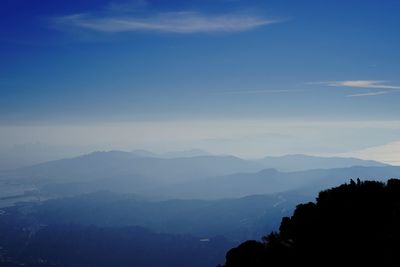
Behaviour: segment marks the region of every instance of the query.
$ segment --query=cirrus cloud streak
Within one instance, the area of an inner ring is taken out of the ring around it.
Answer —
[[[88,14],[76,14],[54,18],[53,21],[56,25],[74,27],[100,32],[107,32],[112,33],[123,32],[152,31],[176,33],[196,33],[219,32],[237,32],[250,30],[259,27],[280,22],[277,20],[270,20],[252,15],[234,14],[210,15],[202,14],[197,12],[185,11],[183,12],[167,12],[150,15],[144,17],[128,16],[96,16]]]
[[[377,89],[400,89],[400,86],[391,85],[385,84],[387,83],[386,81],[376,80],[348,80],[346,81],[341,81],[325,82],[325,84],[329,86],[340,87],[362,88]]]
[[[393,92],[400,92],[400,86],[395,85],[387,84],[387,81],[377,80],[346,80],[344,81],[334,81],[320,82],[308,83],[311,84],[318,84],[333,87],[340,87],[358,89],[368,89],[371,91],[360,93],[355,93],[347,95],[347,97],[358,97],[375,96],[387,94]]]

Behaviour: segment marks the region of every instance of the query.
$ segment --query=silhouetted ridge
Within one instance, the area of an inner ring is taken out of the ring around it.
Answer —
[[[400,266],[400,180],[390,179],[386,184],[381,182],[369,181],[364,182],[351,180],[350,184],[344,184],[338,187],[320,192],[316,202],[298,205],[291,218],[286,217],[282,219],[279,233],[271,233],[263,238],[263,242],[248,241],[235,248],[231,249],[226,255],[225,267],[291,266]]]

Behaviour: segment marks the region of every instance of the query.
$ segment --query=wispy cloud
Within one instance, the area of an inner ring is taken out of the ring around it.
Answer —
[[[378,92],[374,92],[360,93],[347,95],[347,97],[359,97],[372,96],[381,95],[389,93],[388,91],[376,91]]]
[[[182,33],[217,32],[230,32],[247,31],[258,27],[280,22],[277,20],[272,20],[252,15],[234,14],[211,15],[188,11],[181,12],[169,12],[159,13],[142,17],[129,15],[119,16],[99,16],[91,14],[76,14],[54,18],[53,23],[63,26],[77,27],[94,31],[115,33],[116,32],[155,31],[161,32]]]
[[[324,82],[325,84],[329,86],[340,87],[363,88],[376,89],[400,89],[400,86],[390,85],[386,84],[387,82],[388,81],[374,80],[348,80],[346,81],[342,81]]]
[[[328,86],[333,87],[341,87],[359,89],[369,89],[369,90],[373,89],[375,91],[370,92],[360,93],[355,93],[346,96],[349,97],[359,97],[374,96],[381,95],[393,92],[400,92],[400,86],[388,84],[388,81],[376,80],[347,80],[343,81],[334,81],[318,82],[308,83],[311,84],[316,84]]]

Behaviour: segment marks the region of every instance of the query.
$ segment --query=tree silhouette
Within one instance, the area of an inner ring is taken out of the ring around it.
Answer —
[[[227,252],[225,267],[288,266],[400,266],[400,214],[400,180],[391,179],[386,183],[371,181],[362,182],[358,178],[356,182],[351,180],[349,184],[344,184],[338,187],[320,192],[315,203],[308,203],[298,205],[292,216],[283,218],[280,226],[279,233],[271,233],[260,242],[254,241],[249,241]]]

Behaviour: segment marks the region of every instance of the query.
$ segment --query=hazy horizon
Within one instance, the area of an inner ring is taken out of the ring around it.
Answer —
[[[26,149],[33,156],[46,158],[76,155],[97,150],[123,150],[144,149],[161,153],[196,148],[216,154],[230,154],[246,158],[253,158],[271,155],[300,154],[334,156],[348,156],[400,165],[400,128],[399,111],[400,94],[399,37],[397,33],[399,1],[342,1],[326,2],[270,1],[180,0],[164,2],[156,0],[104,0],[92,2],[46,0],[38,2],[26,1],[6,1],[1,4],[0,23],[2,31],[0,57],[0,146],[5,154]]]
[[[97,266],[195,267],[230,266],[252,267],[288,261],[298,264],[327,256],[327,263],[336,254],[338,263],[350,256],[354,263],[375,261],[398,267],[399,231],[395,226],[399,223],[400,151],[400,0],[95,0],[1,0],[0,8],[0,266],[75,267]]]
[[[397,134],[400,129],[400,121],[292,121],[242,120],[215,120],[199,121],[169,121],[120,123],[108,124],[94,124],[74,126],[70,125],[33,125],[1,126],[0,137],[1,157],[6,158],[8,153],[9,158],[25,158],[35,163],[85,154],[95,151],[103,151],[116,150],[129,151],[137,149],[142,149],[157,153],[165,153],[173,151],[182,151],[194,149],[201,149],[213,154],[227,154],[245,158],[259,158],[267,156],[280,156],[290,154],[302,154],[320,156],[354,157],[369,160],[374,160],[394,165],[399,165],[400,144],[397,138]],[[36,161],[31,160],[36,157]]]

